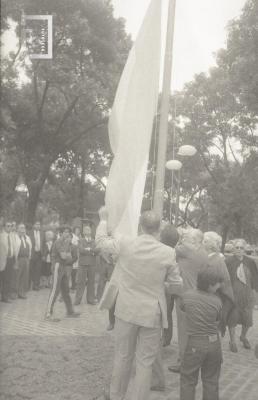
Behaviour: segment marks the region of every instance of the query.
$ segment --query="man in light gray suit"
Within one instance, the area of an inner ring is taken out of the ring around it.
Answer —
[[[160,219],[154,212],[150,211],[143,213],[140,219],[141,235],[134,239],[128,239],[124,238],[116,239],[109,237],[107,231],[107,210],[103,207],[100,211],[100,223],[97,229],[95,240],[97,247],[118,256],[117,263],[113,274],[115,282],[109,286],[116,286],[114,301],[116,301],[115,312],[116,319],[115,330],[116,344],[114,365],[109,394],[105,395],[108,400],[124,400],[131,375],[132,363],[136,358],[136,374],[132,398],[134,400],[149,400],[150,386],[152,370],[152,366],[158,353],[162,328],[168,328],[165,289],[175,292],[175,288],[181,288],[182,280],[175,259],[175,250],[159,242]]]

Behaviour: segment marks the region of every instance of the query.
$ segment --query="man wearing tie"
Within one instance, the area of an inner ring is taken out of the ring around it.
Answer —
[[[0,275],[1,297],[1,301],[8,303],[10,302],[9,296],[10,297],[10,289],[12,275],[12,271],[15,261],[13,245],[11,235],[11,231],[12,225],[10,221],[6,221],[3,232],[0,235]]]
[[[32,251],[30,267],[30,279],[32,282],[32,289],[35,290],[39,290],[40,284],[41,269],[42,259],[42,255],[41,253],[42,249],[43,235],[41,231],[41,225],[39,221],[36,221],[34,225],[33,229],[29,236],[30,236],[31,241],[32,245]]]
[[[29,262],[31,255],[31,250],[32,246],[30,238],[26,234],[26,229],[24,223],[19,223],[17,232],[18,234],[17,258],[18,272],[17,286],[18,298],[22,299],[26,299],[26,293],[28,289],[29,281]]]
[[[95,242],[92,236],[91,228],[88,226],[83,227],[83,237],[79,241],[79,260],[78,262],[79,266],[77,274],[77,286],[75,300],[75,305],[79,305],[81,302],[86,285],[87,287],[87,303],[93,305],[94,305],[98,302],[95,299],[95,267],[96,263],[95,248]]]

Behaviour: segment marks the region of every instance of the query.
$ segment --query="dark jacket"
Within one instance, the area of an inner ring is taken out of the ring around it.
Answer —
[[[35,253],[35,241],[34,230],[33,230],[29,232],[28,235],[30,237],[32,245],[32,253],[31,257],[33,258],[33,257]],[[42,252],[43,245],[44,239],[44,234],[41,230],[40,233],[40,247],[41,251],[39,252]]]
[[[67,242],[61,238],[57,239],[52,248],[52,259],[54,264],[59,262],[60,266],[72,266],[76,261],[78,257],[77,254],[77,248],[71,242]]]
[[[243,262],[245,266],[249,269],[251,276],[251,289],[252,289],[258,292],[258,272],[255,261],[251,258],[247,256],[243,256]],[[234,288],[234,284],[237,278],[237,270],[241,262],[236,256],[234,256],[226,258],[226,263],[230,277],[233,288]]]
[[[46,241],[43,242],[41,254],[42,256],[42,260],[45,261],[47,260],[47,256],[50,255],[50,259],[52,260],[52,251],[54,244],[54,239],[52,242],[52,246],[49,248],[51,249],[49,249]]]
[[[79,263],[78,261],[79,266],[92,266],[96,264],[96,260],[95,241],[92,239],[88,240],[84,237],[80,239],[79,244]]]
[[[233,312],[235,309],[235,301],[232,287],[230,277],[225,261],[224,257],[217,253],[215,253],[209,257],[209,262],[208,267],[212,268],[223,280],[222,286],[217,292],[222,302],[222,309],[220,322],[220,326],[219,326],[222,336],[224,336],[226,332],[226,327],[231,325],[230,323]]]

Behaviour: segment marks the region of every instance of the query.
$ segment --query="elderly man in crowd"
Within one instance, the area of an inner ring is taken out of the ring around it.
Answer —
[[[18,269],[17,254],[17,250],[19,246],[19,237],[17,231],[17,225],[15,221],[12,221],[11,234],[10,232],[12,244],[14,250],[14,254],[15,260],[11,269],[10,284],[10,293],[9,298],[10,296],[11,300],[15,300],[18,296],[17,287],[18,289],[18,273],[19,275]]]
[[[17,288],[18,298],[22,299],[26,299],[26,292],[28,291],[29,281],[29,265],[31,254],[32,245],[29,237],[26,233],[26,228],[24,224],[20,223],[17,230],[17,246],[16,248],[17,266],[18,275],[17,280]]]
[[[103,207],[100,211],[100,222],[96,235],[96,245],[118,256],[117,262],[113,276],[117,277],[115,285],[116,290],[112,289],[113,299],[116,303],[115,314],[116,318],[115,331],[116,341],[114,365],[110,388],[110,392],[105,394],[106,399],[121,400],[125,397],[131,374],[133,360],[136,359],[136,374],[132,398],[136,400],[148,400],[149,396],[152,368],[159,349],[161,332],[161,327],[167,328],[167,311],[164,287],[166,282],[168,288],[174,285],[181,286],[182,281],[175,260],[175,250],[159,242],[158,238],[160,225],[160,218],[152,211],[143,213],[140,219],[141,235],[134,239],[121,238],[116,240],[108,236],[107,225],[107,210]]]
[[[94,306],[97,302],[95,298],[95,272],[96,266],[95,243],[94,239],[92,236],[92,231],[90,226],[86,225],[83,228],[83,236],[80,238],[78,248],[79,246],[78,272],[77,270],[76,286],[75,305],[80,305],[85,289],[87,289],[86,297],[87,299],[87,303]]]
[[[176,257],[183,282],[183,291],[194,289],[196,289],[198,272],[204,268],[207,268],[208,260],[207,254],[203,248],[202,244],[203,238],[203,233],[198,229],[192,229],[185,232],[183,236],[181,244],[176,247]],[[185,315],[179,306],[179,301],[176,301],[177,322],[178,332],[179,355],[177,364],[167,367],[172,372],[180,373],[180,364],[186,347],[187,339]]]
[[[11,282],[12,277],[12,273],[15,262],[15,255],[13,242],[11,233],[12,225],[11,221],[6,221],[5,223],[3,232],[1,232],[0,237],[0,273],[1,295],[1,301],[6,303],[10,302]]]

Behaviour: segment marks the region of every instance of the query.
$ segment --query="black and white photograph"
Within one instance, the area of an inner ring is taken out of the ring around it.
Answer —
[[[258,0],[1,0],[0,205],[0,400],[258,400]]]

